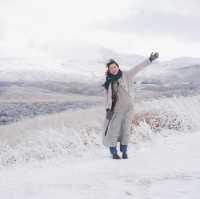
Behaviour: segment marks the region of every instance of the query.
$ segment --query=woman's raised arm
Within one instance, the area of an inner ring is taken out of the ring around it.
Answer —
[[[147,66],[151,64],[152,62],[153,61],[159,57],[159,54],[157,53],[151,53],[150,57],[145,60],[132,68],[131,69],[127,71],[131,76],[135,76],[136,74],[142,70]]]

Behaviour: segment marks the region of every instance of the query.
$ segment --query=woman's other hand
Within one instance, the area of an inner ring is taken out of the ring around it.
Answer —
[[[106,109],[106,119],[109,120],[112,118],[112,114],[113,114],[111,110],[110,109]]]

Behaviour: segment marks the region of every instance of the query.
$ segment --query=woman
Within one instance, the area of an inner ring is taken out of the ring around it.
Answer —
[[[130,126],[133,114],[133,99],[134,95],[133,80],[136,74],[147,66],[160,56],[158,53],[151,53],[150,57],[134,67],[127,71],[121,71],[117,62],[111,59],[107,64],[106,82],[104,83],[105,93],[106,117],[105,122],[105,127],[103,137],[103,144],[109,148],[112,155],[113,159],[120,159],[117,150],[117,143],[120,142],[120,150],[122,153],[122,158],[127,160],[128,156],[127,153],[129,137]]]

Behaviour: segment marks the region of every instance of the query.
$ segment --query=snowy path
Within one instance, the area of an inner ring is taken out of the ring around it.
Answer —
[[[35,166],[28,164],[23,167],[8,169],[4,169],[0,171],[0,196],[4,199],[45,199],[43,198],[53,199],[57,198],[60,199],[64,198],[77,199],[100,199],[104,198],[115,199],[127,198],[146,199],[200,199],[200,147],[199,143],[200,139],[200,133],[191,133],[157,138],[152,142],[144,143],[136,146],[132,145],[130,147],[128,160],[112,160],[104,148],[95,158],[94,155],[82,157],[70,158],[52,165],[45,163],[39,166]]]

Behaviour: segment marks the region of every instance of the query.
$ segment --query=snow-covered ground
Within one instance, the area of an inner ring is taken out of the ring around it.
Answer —
[[[113,160],[109,158],[106,151],[101,150],[101,154],[76,158],[69,158],[63,161],[56,161],[56,164],[51,162],[44,163],[39,166],[28,165],[23,167],[1,170],[0,189],[1,197],[5,199],[14,199],[18,198],[22,199],[33,198],[41,199],[46,198],[53,199],[57,198],[62,199],[62,198],[91,199],[95,198],[99,199],[106,198],[117,199],[126,198],[149,199],[199,199],[200,195],[199,186],[200,188],[200,156],[199,152],[200,148],[199,144],[200,136],[200,132],[195,132],[181,135],[177,135],[164,138],[160,138],[150,143],[136,147],[132,145],[130,147],[128,160]]]
[[[200,148],[199,142],[200,138],[200,123],[199,119],[200,99],[198,95],[191,97],[167,98],[145,101],[136,104],[136,112],[139,117],[139,125],[132,125],[131,138],[129,148],[129,160],[112,160],[107,149],[103,147],[101,142],[103,118],[104,118],[104,108],[100,106],[93,108],[68,111],[49,116],[43,116],[32,119],[28,119],[8,125],[0,127],[0,145],[1,149],[0,158],[0,189],[1,197],[5,199],[32,198],[88,198],[126,198],[149,199],[192,199],[199,199],[200,195],[200,156],[199,152]],[[146,115],[152,115],[152,121],[144,121]]]

